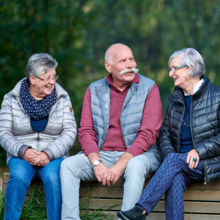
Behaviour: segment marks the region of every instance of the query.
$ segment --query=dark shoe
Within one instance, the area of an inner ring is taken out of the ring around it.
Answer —
[[[144,215],[143,213],[143,209],[140,208],[136,206],[135,207],[127,211],[119,211],[117,214],[118,217],[124,220],[145,220],[145,219],[147,215],[146,211]]]

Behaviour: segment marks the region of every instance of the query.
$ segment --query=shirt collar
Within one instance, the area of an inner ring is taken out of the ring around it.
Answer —
[[[197,92],[204,81],[204,79],[202,79],[194,85],[193,94],[195,94]],[[184,92],[184,96],[190,96],[186,94],[184,90],[183,89]]]

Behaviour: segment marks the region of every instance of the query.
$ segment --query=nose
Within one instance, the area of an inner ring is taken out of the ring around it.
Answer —
[[[172,77],[174,74],[172,70],[170,70],[169,73],[169,77]]]
[[[132,68],[133,66],[133,61],[129,60],[127,60],[126,65],[127,68]]]
[[[55,78],[51,78],[49,82],[51,84],[55,84],[56,83],[56,79]]]

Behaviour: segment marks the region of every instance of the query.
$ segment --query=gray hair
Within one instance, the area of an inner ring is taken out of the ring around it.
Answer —
[[[109,56],[109,48],[108,48],[105,53],[104,59],[105,57],[105,62],[109,62],[111,65],[113,61],[112,59],[112,56]]]
[[[205,76],[205,65],[202,57],[199,52],[192,48],[185,48],[187,49],[178,50],[180,51],[175,51],[171,56],[168,62],[169,67],[172,59],[176,57],[180,57],[182,58],[181,65],[187,65],[189,68],[189,72],[191,69],[191,67],[193,67],[193,71],[191,75],[191,78],[198,78],[200,79],[204,74]]]
[[[58,62],[50,55],[46,53],[40,53],[32,55],[30,58],[29,58],[27,66],[25,70],[25,74],[29,80],[29,76],[32,75],[36,77],[38,77],[43,74],[45,74],[53,68],[55,68],[58,66]]]
[[[110,62],[107,57],[107,56],[106,52],[104,57],[105,61],[106,62]]]

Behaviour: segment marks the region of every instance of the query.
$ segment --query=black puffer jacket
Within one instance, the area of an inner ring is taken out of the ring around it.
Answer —
[[[203,160],[205,172],[205,183],[213,181],[215,179],[220,179],[220,88],[212,84],[208,78],[204,76],[204,81],[200,88],[192,97],[190,118],[191,132],[192,136],[193,146],[197,151],[199,155],[201,160]],[[169,96],[166,114],[163,124],[160,130],[158,141],[159,148],[162,155],[163,159],[170,153],[180,153],[180,137],[182,121],[185,113],[185,108],[184,95],[183,90],[178,87],[176,87],[173,93]]]

